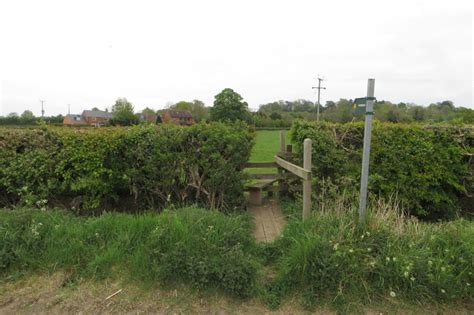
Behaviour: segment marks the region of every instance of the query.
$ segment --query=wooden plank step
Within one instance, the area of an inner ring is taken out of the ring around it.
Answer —
[[[278,165],[274,162],[248,162],[243,166],[246,168],[276,168]]]
[[[262,189],[273,184],[274,183],[278,181],[275,179],[271,179],[273,180],[262,180],[255,183],[253,183],[249,185],[247,185],[247,188],[252,189]]]
[[[248,174],[249,176],[249,178],[254,179],[271,180],[275,180],[280,179],[283,177],[279,174],[276,173],[272,174]]]

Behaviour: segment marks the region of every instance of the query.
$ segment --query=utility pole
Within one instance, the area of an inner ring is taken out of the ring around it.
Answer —
[[[68,104],[68,115],[70,115],[70,104]]]
[[[326,89],[325,87],[321,87],[321,83],[323,80],[324,79],[318,76],[317,78],[318,82],[318,86],[316,87],[312,87],[312,89],[317,89],[318,94],[317,107],[317,120],[319,123],[320,117],[320,93],[321,89]]]
[[[373,113],[374,95],[375,79],[368,79],[367,94],[366,100],[365,117],[364,135],[363,146],[363,153],[361,173],[360,200],[359,198],[359,223],[364,225],[366,221],[366,212],[367,192],[367,188],[369,172],[370,147],[371,145],[371,134]]]
[[[39,100],[41,103],[41,117],[44,117],[44,112],[45,114],[44,107],[44,102],[47,102],[44,100]]]

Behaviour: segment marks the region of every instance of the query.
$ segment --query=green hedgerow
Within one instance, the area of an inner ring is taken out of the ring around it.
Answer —
[[[388,198],[396,195],[403,208],[413,215],[431,220],[453,218],[461,211],[469,212],[472,207],[462,200],[472,195],[474,184],[474,171],[471,156],[474,151],[474,133],[472,127],[403,125],[385,123],[375,123],[373,128],[370,161],[369,190],[373,195]],[[320,196],[326,182],[335,183],[340,191],[357,189],[360,173],[364,127],[363,123],[338,124],[297,121],[292,126],[292,139],[296,146],[296,150],[302,157],[302,143],[305,138],[311,138],[313,142],[312,154],[314,182]]]
[[[214,123],[209,124],[198,124],[188,127],[169,125],[154,126],[144,125],[124,128],[78,129],[54,128],[32,129],[0,129],[0,206],[8,206],[12,204],[32,206],[45,201],[51,204],[66,204],[78,209],[112,208],[126,204],[138,209],[163,208],[170,204],[197,204],[226,211],[244,207],[243,183],[245,176],[243,172],[244,164],[248,161],[253,143],[253,134],[247,125],[240,123],[228,124]]]

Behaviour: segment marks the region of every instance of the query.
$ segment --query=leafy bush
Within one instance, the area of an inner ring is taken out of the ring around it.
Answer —
[[[427,219],[452,218],[461,207],[459,200],[466,196],[472,196],[474,189],[474,171],[469,152],[472,156],[474,144],[474,133],[472,128],[466,127],[444,126],[432,127],[416,125],[403,125],[375,123],[373,128],[371,152],[369,190],[375,194],[387,198],[396,195],[402,206],[413,214]],[[296,144],[296,152],[302,153],[301,145],[305,138],[311,138],[313,142],[313,173],[317,187],[321,190],[321,184],[328,180],[344,189],[357,187],[359,182],[364,127],[362,123],[345,124],[314,123],[299,121],[293,124],[292,139]],[[468,211],[467,206],[463,210]]]
[[[71,199],[73,204],[87,209],[122,204],[131,204],[127,200],[131,199],[135,208],[163,207],[169,203],[199,203],[208,207],[226,210],[242,206],[244,202],[243,191],[243,165],[248,159],[253,142],[253,135],[243,123],[230,124],[214,123],[184,127],[165,125],[159,127],[142,125],[126,128],[110,128],[73,130],[58,128],[30,129],[0,129],[0,205],[15,203],[30,205],[60,202]]]
[[[252,255],[254,243],[250,235],[251,226],[247,216],[226,216],[220,213],[191,207],[173,211],[165,211],[162,215],[150,214],[135,216],[128,214],[105,214],[98,217],[75,217],[69,213],[58,211],[39,211],[35,209],[18,209],[14,211],[0,210],[0,277],[19,272],[62,269],[71,272],[71,278],[90,277],[98,279],[109,277],[118,270],[135,280],[163,285],[169,285],[182,281],[199,288],[217,288],[234,296],[247,297],[255,292],[258,266],[256,259]]]

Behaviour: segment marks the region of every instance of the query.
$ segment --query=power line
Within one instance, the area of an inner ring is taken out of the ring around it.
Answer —
[[[324,79],[319,76],[317,78],[318,82],[318,86],[316,87],[312,87],[312,89],[317,89],[318,91],[317,109],[317,120],[319,123],[320,117],[320,93],[321,89],[326,89],[326,87],[321,87],[321,83],[323,80]]]

